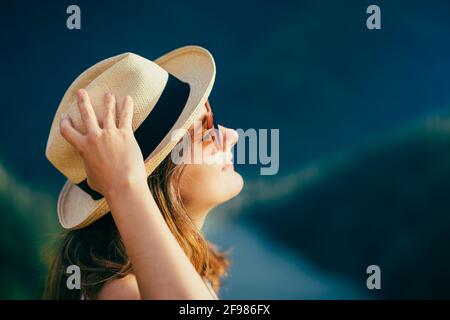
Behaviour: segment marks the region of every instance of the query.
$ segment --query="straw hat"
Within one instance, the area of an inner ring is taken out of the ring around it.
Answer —
[[[116,95],[118,102],[128,94],[134,101],[134,111],[132,126],[135,136],[144,156],[147,176],[153,171],[171,151],[183,136],[183,131],[175,129],[188,129],[199,116],[212,88],[215,77],[215,65],[213,57],[206,49],[195,46],[187,46],[172,51],[153,61],[132,53],[124,53],[99,62],[85,71],[73,82],[64,95],[58,107],[51,126],[46,148],[46,157],[67,179],[58,198],[57,211],[60,223],[65,229],[77,229],[87,226],[110,211],[104,197],[90,188],[87,182],[82,158],[74,147],[63,138],[59,128],[60,118],[63,113],[69,114],[77,131],[84,132],[76,100],[76,91],[84,87],[88,92],[97,117],[102,117],[103,95],[109,91]]]

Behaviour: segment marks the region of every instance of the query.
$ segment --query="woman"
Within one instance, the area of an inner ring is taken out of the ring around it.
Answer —
[[[113,93],[105,93],[103,104],[103,117],[97,117],[87,91],[80,88],[77,92],[77,105],[85,131],[77,130],[70,116],[62,116],[60,122],[60,133],[79,153],[83,159],[88,185],[106,199],[110,212],[86,227],[66,232],[50,269],[46,285],[45,299],[217,299],[221,276],[225,276],[229,263],[227,256],[203,238],[201,229],[205,219],[211,209],[237,195],[243,187],[243,180],[230,163],[213,163],[208,161],[177,164],[170,153],[148,177],[144,164],[144,157],[134,135],[132,124],[134,104],[130,96],[125,97],[120,105]],[[203,106],[203,112],[188,132],[191,149],[201,150],[203,159],[217,158],[217,154],[230,155],[232,146],[238,141],[236,131],[222,127],[218,133],[213,126],[212,112],[208,102]],[[71,265],[79,266],[82,274],[81,290],[68,290],[66,283],[66,268]]]

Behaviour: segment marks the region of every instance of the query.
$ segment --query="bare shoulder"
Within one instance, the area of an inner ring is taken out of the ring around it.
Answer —
[[[134,275],[130,274],[122,278],[110,280],[104,285],[99,294],[98,297],[99,300],[139,300],[141,299],[136,278]]]

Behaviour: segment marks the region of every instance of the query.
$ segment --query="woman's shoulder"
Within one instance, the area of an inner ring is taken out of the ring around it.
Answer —
[[[139,300],[141,299],[136,278],[133,274],[129,274],[125,276],[126,277],[113,279],[107,282],[102,288],[99,293],[98,298],[100,300]]]
[[[99,294],[98,297],[99,300],[139,300],[141,299],[139,290],[136,278],[133,274],[129,274],[122,278],[116,278],[109,281],[104,285]],[[211,284],[207,279],[203,277],[203,279],[214,299],[219,299]]]

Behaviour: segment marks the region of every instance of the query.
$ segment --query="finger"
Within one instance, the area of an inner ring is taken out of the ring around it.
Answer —
[[[116,102],[115,97],[111,93],[107,93],[104,97],[104,107],[103,124],[103,128],[116,128]]]
[[[97,118],[93,108],[88,94],[86,90],[81,89],[77,91],[77,103],[81,117],[87,131],[91,131],[100,130]]]
[[[83,138],[83,135],[76,130],[73,125],[73,123],[69,115],[64,113],[61,117],[60,124],[60,132],[63,137],[73,146],[77,149],[80,150],[82,138]]]
[[[119,128],[127,128],[131,129],[132,127],[132,120],[133,116],[134,104],[132,99],[130,96],[126,96],[123,100],[123,102],[120,114]]]

